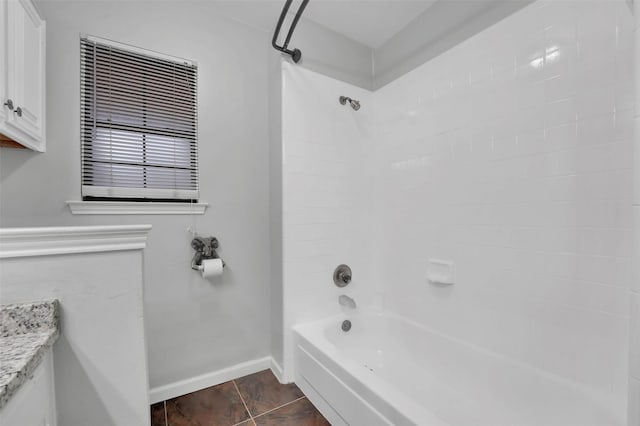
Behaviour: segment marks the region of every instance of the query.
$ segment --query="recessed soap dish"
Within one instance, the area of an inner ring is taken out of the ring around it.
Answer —
[[[426,279],[430,284],[446,286],[455,284],[455,279],[454,262],[445,260],[435,259],[428,259]]]

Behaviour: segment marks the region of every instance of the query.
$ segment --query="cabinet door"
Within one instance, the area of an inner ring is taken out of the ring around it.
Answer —
[[[6,98],[12,100],[14,104],[13,112],[7,112],[7,125],[24,134],[25,138],[17,141],[37,151],[44,151],[45,131],[45,24],[29,0],[6,0],[7,4],[7,75]]]
[[[7,49],[6,30],[0,30],[0,71],[3,71],[0,75],[0,123],[3,123],[6,119],[8,110],[3,104],[7,99],[6,89],[7,83],[7,73],[2,70],[6,70],[6,59]],[[7,0],[0,0],[0,24],[4,25],[7,21],[6,11],[7,7]]]

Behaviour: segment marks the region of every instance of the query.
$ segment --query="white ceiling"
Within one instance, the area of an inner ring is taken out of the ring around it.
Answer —
[[[411,21],[436,2],[436,0],[310,0],[302,16],[372,48],[378,47],[402,29]],[[219,0],[215,2],[223,12],[233,18],[267,31],[273,31],[286,0]],[[284,32],[288,31],[291,15],[295,14],[302,0],[294,0],[289,16],[283,27]]]
[[[449,26],[451,31],[456,26],[475,16],[480,10],[488,10],[490,6],[503,2],[527,3],[534,0],[310,0],[303,14],[303,20],[308,19],[373,49],[378,48],[408,25],[412,20],[425,13],[430,13],[427,9],[433,11],[432,21],[440,23],[450,22]],[[214,3],[220,12],[231,18],[272,34],[286,0],[190,0]],[[294,0],[281,32],[283,38],[290,27],[290,23],[302,0]],[[106,1],[104,0],[36,0],[37,4],[60,1]],[[133,1],[151,2],[158,1],[184,1],[182,0],[105,0],[122,2]],[[439,33],[432,35],[434,39],[443,35]],[[457,8],[459,13],[449,13]],[[454,20],[450,19],[452,15],[456,15]],[[427,38],[423,44],[429,43]],[[433,25],[439,27],[443,25]]]
[[[407,25],[411,21],[432,5],[436,0],[310,0],[303,16],[311,20],[372,48],[377,48]]]

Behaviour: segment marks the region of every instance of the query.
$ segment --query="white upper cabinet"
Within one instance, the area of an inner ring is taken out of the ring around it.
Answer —
[[[0,114],[0,133],[29,148],[41,152],[45,151],[45,40],[46,31],[45,24],[30,0],[0,0],[0,28],[5,28],[0,36],[0,69],[2,73],[2,81],[0,81],[0,98],[3,105]]]
[[[6,82],[7,78],[6,74],[6,53],[7,33],[6,29],[7,17],[6,7],[7,8],[6,0],[0,0],[0,23],[3,27],[0,27],[0,72],[1,70],[0,79],[0,103],[4,103],[7,99],[6,90]],[[7,113],[7,108],[3,106],[0,106],[0,122],[2,124],[6,121]]]

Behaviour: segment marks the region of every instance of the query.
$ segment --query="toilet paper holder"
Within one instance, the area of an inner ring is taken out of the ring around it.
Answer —
[[[191,242],[191,246],[195,251],[191,264],[191,268],[198,271],[201,269],[202,261],[208,259],[216,259],[220,258],[216,250],[220,246],[216,237],[205,237],[195,236]],[[226,266],[224,261],[222,261],[223,268]]]

